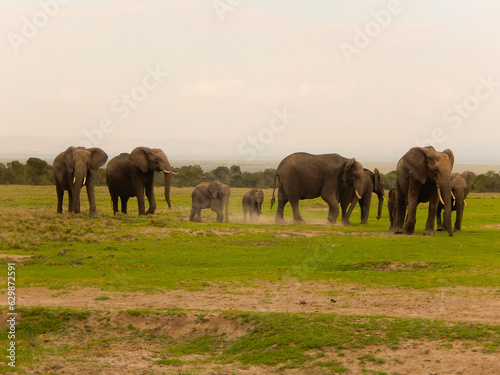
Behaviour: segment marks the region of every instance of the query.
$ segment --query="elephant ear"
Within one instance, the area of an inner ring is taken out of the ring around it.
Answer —
[[[218,182],[216,181],[211,181],[208,187],[208,191],[212,194],[213,198],[217,198],[218,194],[220,190],[220,187]]]
[[[375,167],[374,172],[374,188],[377,190],[379,190],[381,182],[381,178],[380,173],[377,167],[376,169]]]
[[[464,192],[464,197],[466,197],[469,193],[472,187],[473,179],[473,175],[471,172],[467,171],[466,171],[461,174],[461,175],[464,179],[466,182],[466,188]]]
[[[347,182],[347,177],[349,172],[353,166],[356,161],[356,160],[354,157],[347,162],[342,176],[342,180],[344,183]]]
[[[129,156],[129,159],[132,164],[139,168],[142,172],[146,172],[149,170],[147,154],[150,150],[149,148],[145,147],[138,147],[133,150]]]
[[[74,164],[73,153],[76,149],[76,147],[72,146],[71,146],[67,148],[67,149],[64,153],[63,157],[64,165],[66,166],[66,170],[70,173],[73,173],[75,166]]]
[[[90,149],[86,149],[91,153],[91,157],[90,168],[91,173],[95,173],[99,168],[105,164],[108,158],[108,156],[102,149],[98,148],[88,148]]]
[[[443,153],[448,155],[451,165],[451,169],[453,169],[454,163],[454,155],[452,151],[453,150],[447,149],[443,151]]]
[[[404,165],[408,168],[410,173],[416,180],[422,184],[425,184],[427,177],[427,164],[428,160],[432,158],[435,151],[431,145],[427,147],[415,147],[411,149],[407,152],[403,158]]]

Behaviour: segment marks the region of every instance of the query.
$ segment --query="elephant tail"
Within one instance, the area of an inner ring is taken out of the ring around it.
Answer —
[[[275,195],[276,181],[279,177],[278,173],[277,175],[276,173],[275,176],[273,186],[273,193],[271,201],[271,208],[272,210],[274,203],[275,205]]]

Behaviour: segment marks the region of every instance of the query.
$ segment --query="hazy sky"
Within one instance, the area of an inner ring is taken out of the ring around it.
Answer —
[[[112,156],[140,145],[162,148],[172,159],[280,159],[294,151],[317,153],[334,152],[368,161],[395,161],[411,147],[433,143],[438,150],[452,148],[457,163],[500,164],[500,2],[495,0],[393,0],[387,1],[307,0],[133,1],[121,0],[3,0],[0,6],[0,154],[28,152],[32,156],[55,155],[70,145],[99,146]]]

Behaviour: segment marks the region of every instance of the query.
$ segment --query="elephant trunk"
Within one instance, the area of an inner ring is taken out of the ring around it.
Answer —
[[[170,194],[170,190],[172,177],[172,173],[164,173],[165,181],[165,186],[164,191],[165,199],[167,203],[169,208],[171,208]]]
[[[378,207],[377,220],[379,220],[381,218],[382,214],[383,204],[384,200],[384,196],[380,194],[378,196]]]
[[[86,169],[81,170],[81,169],[76,168],[75,171],[73,179],[72,192],[73,198],[73,212],[76,213],[80,213],[80,202],[81,190],[83,186],[86,182],[87,173]]]
[[[444,226],[448,232],[449,236],[453,236],[453,228],[451,223],[452,201],[451,186],[449,177],[446,177],[444,183],[438,183],[438,194],[440,194],[440,198],[438,198],[442,201],[444,208],[444,213],[443,220]]]
[[[350,217],[352,213],[352,212],[358,203],[359,201],[359,194],[355,194],[352,199],[345,217],[343,221],[344,225],[347,225],[349,222]],[[357,192],[358,191],[354,192],[357,193]]]

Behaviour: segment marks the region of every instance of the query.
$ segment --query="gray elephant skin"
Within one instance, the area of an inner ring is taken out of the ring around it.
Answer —
[[[350,224],[349,220],[352,212],[358,202],[359,203],[361,214],[361,224],[367,224],[368,220],[372,196],[372,192],[376,194],[378,198],[378,208],[377,219],[381,218],[385,192],[385,187],[383,179],[381,178],[379,170],[376,167],[373,172],[367,169],[364,169],[362,183],[363,187],[358,192],[361,197],[360,199],[356,194],[354,188],[346,183],[341,183],[340,198],[340,202],[342,213],[342,220],[344,224]]]
[[[54,159],[53,166],[58,200],[57,209],[58,214],[63,212],[63,204],[64,190],[68,191],[69,200],[68,211],[75,213],[80,213],[80,196],[82,187],[86,185],[87,194],[89,201],[89,217],[97,217],[97,212],[92,174],[96,172],[107,160],[108,156],[101,148],[92,148],[76,147],[70,146],[67,150],[61,153]]]
[[[473,181],[473,173],[466,171],[461,174],[457,173],[452,174],[451,179],[452,201],[452,211],[456,211],[456,218],[454,226],[454,232],[462,232],[462,224],[464,208],[466,204],[465,199],[471,190]],[[438,204],[436,219],[437,217],[437,231],[443,231],[442,218],[442,211],[444,207],[442,203]]]
[[[388,195],[388,210],[389,214],[390,224],[389,230],[392,231],[394,228],[394,222],[396,214],[396,188],[393,188],[389,190]]]
[[[255,188],[245,193],[242,199],[242,203],[244,220],[246,223],[246,217],[248,212],[251,221],[258,219],[262,211],[262,204],[264,200],[264,194],[262,190]]]
[[[298,207],[299,200],[321,197],[329,205],[328,222],[335,223],[339,213],[339,202],[340,186],[344,182],[353,187],[355,192],[359,196],[359,192],[362,188],[363,166],[353,158],[346,158],[338,154],[329,154],[313,155],[308,153],[300,152],[289,155],[283,159],[277,168],[274,183],[273,196],[271,202],[271,208],[275,201],[276,180],[279,180],[278,191],[278,205],[275,220],[277,224],[284,223],[283,211],[287,201],[292,205],[294,224],[304,223]]]
[[[452,199],[451,192],[451,173],[454,162],[454,156],[452,151],[448,149],[438,153],[431,145],[426,147],[415,147],[409,150],[400,160],[397,165],[396,190],[396,215],[394,225],[394,233],[399,234],[403,233],[410,235],[414,233],[416,219],[417,205],[422,202],[429,202],[428,215],[424,235],[435,235],[434,227],[438,204],[440,200],[444,207],[444,229],[453,237],[453,232],[451,224]]]
[[[228,185],[215,180],[210,182],[203,182],[199,184],[193,189],[192,196],[192,207],[189,221],[202,222],[201,217],[201,209],[210,208],[217,214],[217,222],[221,223],[225,217],[226,224],[228,221],[228,209],[230,193],[230,189]],[[223,209],[226,211],[224,216]]]
[[[156,207],[156,201],[153,183],[155,172],[163,172],[165,176],[165,185],[164,192],[168,207],[171,207],[170,196],[170,189],[172,176],[173,172],[167,157],[161,149],[145,147],[137,147],[129,154],[124,152],[110,160],[106,169],[106,180],[112,201],[114,214],[118,213],[118,197],[121,201],[121,212],[127,214],[127,204],[130,197],[137,197],[139,215],[154,214]],[[144,195],[145,193],[149,203],[148,211],[145,208],[145,199]]]

